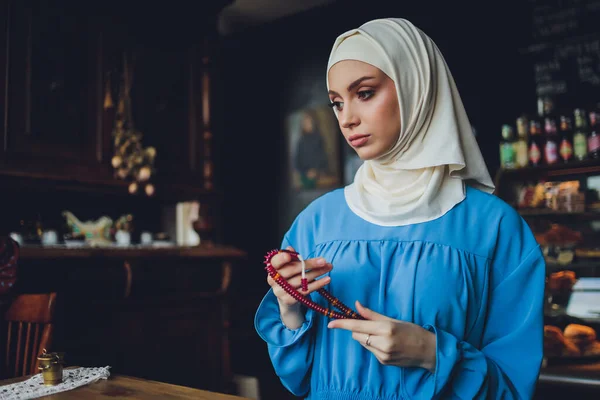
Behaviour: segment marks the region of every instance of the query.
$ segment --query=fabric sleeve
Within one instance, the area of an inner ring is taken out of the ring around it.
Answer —
[[[307,310],[305,314],[305,321],[298,329],[292,330],[286,327],[281,319],[279,307],[276,296],[270,288],[259,306],[255,318],[255,328],[259,336],[266,342],[270,358],[275,371],[284,386],[293,394],[297,396],[306,396],[310,386],[310,375],[314,351],[313,328],[313,310]],[[287,247],[290,243],[286,236],[282,244],[282,248]]]
[[[432,398],[471,399],[529,399],[533,397],[543,357],[543,303],[545,279],[545,261],[539,246],[536,246],[515,269],[490,291],[481,350],[434,326],[426,325],[425,328],[435,333],[437,339],[436,352],[436,367],[433,376],[434,386]]]

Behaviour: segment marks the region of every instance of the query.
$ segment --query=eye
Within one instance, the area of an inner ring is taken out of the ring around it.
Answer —
[[[362,100],[367,100],[373,96],[375,92],[374,90],[363,90],[358,92],[358,97]]]
[[[342,111],[341,110],[343,106],[343,102],[335,101],[333,102],[332,102],[328,105],[332,108],[334,108],[338,111]]]

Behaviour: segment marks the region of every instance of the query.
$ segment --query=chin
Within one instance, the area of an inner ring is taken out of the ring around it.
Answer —
[[[377,158],[381,155],[381,152],[367,146],[366,147],[355,149],[356,152],[360,159],[364,161],[373,160]]]

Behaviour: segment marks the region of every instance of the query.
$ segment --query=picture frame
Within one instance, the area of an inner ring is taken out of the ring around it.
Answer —
[[[323,106],[301,109],[290,114],[286,119],[286,131],[288,147],[288,167],[292,191],[318,191],[336,188],[342,186],[342,173],[340,151],[340,143],[341,134],[338,123],[334,113],[328,105]]]

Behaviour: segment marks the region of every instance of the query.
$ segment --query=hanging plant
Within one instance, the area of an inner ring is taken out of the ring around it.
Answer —
[[[111,162],[115,178],[130,181],[128,188],[129,193],[136,194],[142,187],[146,195],[151,196],[156,192],[154,186],[150,181],[155,172],[154,163],[156,156],[156,150],[153,146],[143,147],[143,134],[135,128],[133,119],[130,93],[133,79],[133,69],[129,62],[127,54],[124,54],[124,65],[123,78],[120,86],[113,130],[112,134],[113,138],[114,152]],[[105,101],[105,108],[112,105],[112,101],[109,97],[110,84],[107,84],[107,97]]]

